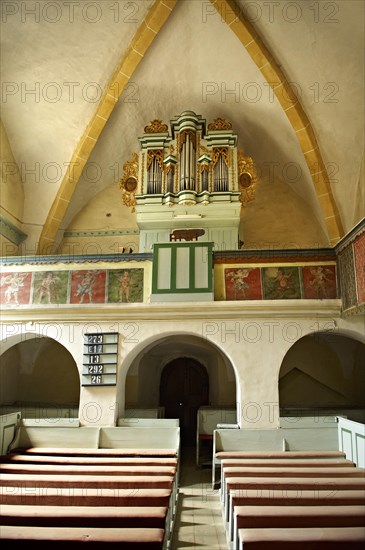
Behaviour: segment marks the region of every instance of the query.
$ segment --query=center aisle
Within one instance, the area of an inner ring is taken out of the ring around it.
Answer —
[[[179,495],[174,528],[170,550],[187,549],[228,550],[223,523],[220,500],[218,491],[213,491],[211,485],[211,468],[198,468],[196,464],[195,448],[182,448],[181,454]]]

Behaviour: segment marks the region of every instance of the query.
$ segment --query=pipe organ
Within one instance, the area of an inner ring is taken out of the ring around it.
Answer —
[[[239,233],[242,206],[254,198],[256,175],[253,160],[237,150],[237,135],[233,132],[231,123],[219,117],[214,122],[207,124],[205,119],[191,111],[185,111],[170,121],[170,133],[167,125],[156,119],[146,126],[143,135],[139,139],[141,152],[133,154],[133,160],[124,164],[124,173],[120,183],[123,204],[135,209],[137,223],[140,229],[140,252],[150,252],[155,243],[170,242],[173,230],[188,230],[199,229],[199,233],[187,231],[185,235],[198,234],[199,240],[212,242],[215,250],[233,250],[239,248],[239,242],[243,240]]]

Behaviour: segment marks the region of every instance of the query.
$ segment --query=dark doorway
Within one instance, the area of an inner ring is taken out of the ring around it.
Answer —
[[[165,418],[178,418],[180,422],[181,443],[187,446],[192,446],[196,444],[197,411],[200,406],[204,406],[209,404],[209,380],[207,372],[204,366],[197,361],[191,358],[184,357],[173,360],[164,367],[161,377],[160,388],[160,405],[165,407]]]

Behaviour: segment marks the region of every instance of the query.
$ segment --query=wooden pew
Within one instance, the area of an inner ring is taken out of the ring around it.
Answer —
[[[9,447],[12,443],[16,435],[16,432],[20,422],[21,418],[21,413],[18,411],[13,411],[6,414],[0,414],[0,454],[6,453]]]
[[[155,456],[180,456],[180,427],[174,427],[155,428],[147,427],[132,428],[128,427],[106,427],[100,429],[99,446],[99,450],[103,450],[124,449],[122,450],[138,453],[142,456],[146,456],[143,451],[155,450]],[[161,454],[169,452],[169,454]]]
[[[116,507],[110,506],[48,506],[40,505],[36,506],[22,505],[10,505],[2,504],[0,508],[0,515],[1,525],[36,525],[46,527],[119,527],[160,528],[165,529],[168,507],[153,507],[149,506],[141,507],[120,506]]]
[[[50,435],[48,428],[31,428],[31,432],[19,434],[17,442],[34,442],[42,444],[25,448],[15,446],[1,463],[0,502],[3,506],[36,507],[38,517],[41,509],[51,506],[65,510],[50,521],[56,522],[57,533],[61,522],[65,529],[69,525],[69,512],[74,506],[85,510],[70,522],[84,528],[93,528],[108,525],[109,531],[117,525],[124,533],[136,522],[140,530],[156,528],[162,525],[141,525],[141,518],[138,509],[142,507],[147,510],[141,515],[152,518],[156,506],[164,507],[167,511],[163,528],[163,545],[164,549],[171,533],[176,503],[177,474],[179,463],[179,429],[174,428],[164,429],[153,428],[153,435],[142,428],[119,428],[107,430],[100,439],[100,429],[98,429],[98,448],[88,445],[89,441],[83,440],[77,449],[69,447],[44,446],[47,442],[55,443],[55,434]],[[102,525],[92,517],[99,518],[99,511],[91,513],[93,506],[101,509],[118,507],[118,518],[102,515]],[[106,541],[102,536],[100,543],[113,542],[125,547],[131,540],[138,541],[138,532],[134,531],[134,538],[128,535],[125,540],[119,536]],[[49,507],[46,518],[42,517],[41,538],[49,526]],[[24,524],[21,529],[24,540],[29,536],[29,540],[42,540],[33,533],[23,532]],[[66,432],[59,428],[54,431],[61,436],[59,443],[63,444]],[[142,548],[150,548],[154,541],[147,536]],[[123,508],[130,510],[134,508],[133,519],[129,513],[120,518]],[[87,519],[91,514],[92,518],[85,526],[85,512]],[[31,519],[28,527],[33,527],[34,523]],[[71,532],[77,537],[76,531],[72,527]],[[1,533],[2,540],[7,540]],[[82,437],[84,432],[79,432]]]
[[[146,426],[137,428],[131,427],[104,427],[100,428],[88,427],[69,428],[61,427],[27,427],[23,426],[18,429],[17,436],[8,452],[14,453],[21,452],[62,456],[162,456],[180,457],[180,427],[151,427]]]
[[[296,455],[289,455],[285,453],[304,453],[300,457],[316,457],[315,453],[321,452],[323,457],[345,457],[345,453],[338,452],[338,439],[337,418],[328,423],[323,420],[316,426],[313,419],[303,419],[303,427],[284,427],[277,429],[240,429],[236,430],[226,429],[214,429],[213,436],[212,479],[213,489],[220,485],[217,476],[222,459],[244,457],[257,458],[271,452],[272,456],[266,455],[267,459],[276,455],[279,459],[279,452],[283,453],[282,458],[291,458]],[[247,455],[253,452],[258,454]]]
[[[26,448],[17,448],[12,450],[15,454],[32,455],[54,456],[58,457],[62,456],[77,457],[150,457],[176,457],[177,455],[176,448],[163,449],[147,448],[96,448],[94,449],[86,448],[41,447],[28,447]]]
[[[137,476],[141,475],[146,476],[157,476],[165,475],[174,477],[176,473],[176,466],[135,465],[135,464],[114,466],[110,465],[90,465],[86,464],[82,465],[67,465],[55,464],[57,465],[41,464],[0,463],[0,474],[44,474],[49,475],[66,474],[71,476],[78,475],[106,475],[110,476],[114,475],[133,476]]]
[[[313,527],[304,529],[300,528],[245,529],[239,529],[240,550],[338,550],[344,549],[359,550],[364,548],[365,534],[363,527]]]
[[[283,506],[287,507],[308,506],[332,506],[336,507],[349,506],[365,506],[365,490],[341,490],[341,491],[329,489],[325,490],[318,490],[315,488],[311,490],[300,490],[294,489],[274,490],[270,488],[269,489],[259,490],[231,491],[229,497],[230,501],[229,506],[229,517],[226,526],[227,535],[232,541],[233,535],[234,516],[233,513],[236,507],[241,506],[252,506],[260,508],[265,507],[279,507]]]
[[[231,478],[237,478],[262,477],[266,478],[279,477],[288,478],[292,477],[305,478],[332,478],[337,479],[350,477],[363,479],[365,482],[365,470],[360,468],[351,467],[345,468],[340,468],[336,467],[332,468],[306,467],[295,468],[293,467],[263,467],[259,468],[239,466],[240,467],[231,467],[223,466],[222,470],[221,487],[221,495],[223,503],[226,495],[225,484],[225,480]]]
[[[312,458],[302,459],[298,458],[294,460],[291,458],[264,458],[250,459],[240,458],[236,459],[233,458],[229,459],[223,459],[221,462],[221,468],[226,467],[253,467],[257,468],[266,467],[286,467],[290,468],[307,467],[322,467],[326,468],[339,467],[355,467],[355,463],[350,460],[342,458],[338,459],[337,458],[329,459],[324,458],[320,459]]]
[[[8,485],[0,488],[0,501],[1,505],[5,504],[22,505],[67,506],[96,506],[100,507],[105,506],[138,506],[170,507],[171,503],[171,489],[158,489],[154,488],[140,489],[117,488],[113,489],[101,487],[102,488],[75,488],[71,486],[67,488],[53,487],[12,486]]]
[[[211,457],[213,439],[213,431],[218,428],[218,424],[227,424],[234,425],[237,421],[237,412],[235,407],[223,407],[201,406],[197,412],[196,448],[196,462],[197,466],[202,466],[202,448],[204,445],[211,449],[209,453]]]
[[[104,548],[105,544],[109,544],[113,543],[118,545],[118,549],[132,550],[162,550],[164,546],[164,530],[151,528],[144,529],[134,528],[108,528],[86,527],[75,527],[71,529],[67,527],[57,527],[7,526],[1,527],[1,540],[9,547],[29,547],[30,544],[36,542],[37,547],[48,547],[64,549],[66,543],[68,547],[74,548],[79,547],[80,543],[88,543],[94,548]]]
[[[0,469],[2,480],[12,485],[25,484],[39,486],[49,485],[56,486],[60,480],[62,487],[72,484],[76,487],[84,486],[91,487],[95,481],[95,486],[101,486],[118,487],[125,486],[138,488],[145,487],[158,488],[171,486],[173,507],[171,513],[174,515],[178,493],[177,464],[176,458],[171,466],[161,466],[162,462],[157,465],[141,465],[137,462],[142,459],[131,459],[134,464],[112,466],[101,464],[66,464],[68,465],[39,463],[33,464],[26,464],[14,462],[2,463]],[[81,485],[78,476],[88,476],[88,483]],[[9,481],[12,475],[17,476],[15,482]],[[40,481],[39,476],[46,476],[45,480]],[[106,486],[103,480],[108,481],[107,477],[111,478]],[[170,480],[167,486],[163,481],[167,482],[166,477]],[[126,486],[126,482],[130,476],[130,483]],[[65,476],[68,480],[65,486]],[[119,484],[114,484],[115,480]]]
[[[8,452],[12,452],[17,449],[28,449],[32,447],[48,448],[63,447],[68,448],[71,452],[73,448],[79,448],[91,450],[95,450],[98,448],[100,431],[100,427],[35,427],[21,426],[17,431],[16,437],[10,447]]]
[[[79,475],[65,475],[20,474],[11,474],[3,473],[0,478],[0,486],[5,487],[9,486],[26,488],[28,487],[49,488],[53,487],[58,488],[96,488],[125,489],[144,489],[142,488],[169,489],[172,491],[174,478],[171,476],[151,475],[140,475],[136,476],[130,475]]]
[[[95,466],[93,465],[108,466],[147,465],[156,466],[160,465],[173,466],[177,466],[178,461],[177,457],[158,457],[154,456],[148,457],[132,456],[134,457],[116,456],[66,456],[29,453],[19,454],[8,454],[0,457],[1,463],[40,464],[86,465]]]
[[[7,505],[2,504],[0,508],[0,525],[9,525],[49,527],[92,527],[115,528],[137,528],[141,529],[152,528],[164,529],[165,533],[165,547],[171,535],[171,519],[168,507],[155,507],[151,506],[139,507],[123,506],[125,507],[99,506],[42,506]]]
[[[334,491],[351,490],[358,490],[363,491],[365,488],[365,479],[356,477],[346,477],[342,478],[332,477],[325,478],[315,477],[310,478],[294,477],[275,477],[268,478],[258,477],[236,478],[226,478],[225,483],[226,487],[223,505],[225,522],[229,520],[230,504],[229,494],[233,489],[236,495],[241,493],[241,496],[245,496],[245,490],[254,490],[258,491],[265,490],[276,490],[299,491],[313,490],[311,491],[330,490]]]
[[[219,473],[222,458],[235,458],[235,454],[226,456],[226,452],[230,452],[238,453],[250,451],[260,452],[275,451],[285,451],[285,441],[278,430],[269,429],[267,430],[216,429],[213,433],[212,477],[212,488],[214,489],[218,486],[220,481],[217,477],[217,473]]]
[[[309,527],[359,527],[364,526],[365,509],[365,505],[357,506],[248,506],[243,506],[235,507],[234,512],[233,541],[233,550],[239,550],[239,539],[238,535],[239,529],[248,528],[262,529],[277,528],[299,528],[306,529]]]
[[[135,428],[140,427],[155,427],[159,428],[170,427],[179,427],[179,419],[155,418],[141,418],[135,417],[137,418],[131,417],[133,418],[118,418],[117,423],[118,427],[131,427]]]

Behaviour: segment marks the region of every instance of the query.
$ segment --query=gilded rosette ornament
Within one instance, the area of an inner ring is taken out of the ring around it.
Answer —
[[[232,123],[224,119],[225,118],[217,117],[213,122],[208,125],[208,130],[232,130]]]
[[[168,127],[165,123],[164,125],[161,120],[155,119],[152,122],[144,128],[144,132],[148,134],[157,133],[164,133],[168,132]]]
[[[239,149],[238,154],[237,162],[238,166],[238,188],[241,194],[240,199],[241,202],[244,206],[255,198],[255,189],[257,181],[257,173],[255,168],[253,158],[245,156],[243,151]]]
[[[134,212],[134,206],[136,205],[136,201],[135,194],[137,189],[138,181],[138,154],[134,153],[131,161],[124,162],[123,169],[124,174],[119,183],[119,186],[122,191],[122,203],[128,207],[132,207],[132,212]]]

